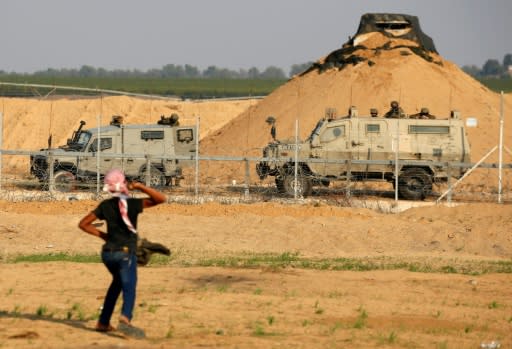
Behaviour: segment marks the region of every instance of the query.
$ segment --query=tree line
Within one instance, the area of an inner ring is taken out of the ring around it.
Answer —
[[[88,65],[84,65],[79,68],[62,68],[60,69],[50,68],[32,73],[25,73],[7,72],[0,69],[0,76],[46,78],[138,78],[161,79],[240,79],[285,80],[303,72],[312,66],[313,62],[292,65],[287,75],[283,69],[276,66],[269,66],[265,69],[261,70],[256,67],[245,69],[234,70],[215,66],[209,66],[203,70],[188,64],[183,65],[167,64],[158,69],[150,69],[145,71],[137,69],[120,69],[108,70],[104,68],[98,68]],[[510,78],[512,75],[512,54],[506,54],[501,62],[496,59],[489,59],[480,67],[473,65],[465,65],[461,67],[463,71],[476,78]]]
[[[462,67],[465,72],[477,78],[510,78],[512,73],[511,68],[512,70],[512,54],[508,53],[504,57],[501,63],[498,59],[488,59],[481,68],[475,65],[466,65]]]
[[[78,69],[74,69],[64,68],[60,69],[50,68],[32,73],[10,73],[0,70],[0,76],[4,75],[15,76],[50,77],[58,78],[62,77],[81,78],[145,78],[178,79],[182,78],[187,79],[195,79],[199,78],[210,79],[247,79],[284,80],[297,74],[302,72],[311,66],[312,62],[292,65],[288,76],[281,68],[274,66],[270,66],[262,70],[255,67],[248,69],[233,70],[214,66],[210,66],[203,70],[188,64],[183,65],[167,64],[158,69],[151,69],[144,71],[136,69],[120,69],[108,70],[104,68],[98,68],[88,65],[84,65]]]

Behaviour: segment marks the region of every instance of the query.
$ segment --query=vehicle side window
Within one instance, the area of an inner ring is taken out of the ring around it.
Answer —
[[[346,136],[345,135],[345,125],[341,125],[339,126],[329,127],[321,134],[320,139],[321,142],[330,142],[338,138]]]
[[[450,127],[448,126],[425,125],[410,125],[408,130],[410,134],[449,134],[450,132]]]
[[[380,133],[380,125],[378,124],[366,124],[366,133]]]
[[[165,139],[164,138],[164,132],[162,131],[158,131],[141,131],[141,139],[144,140]]]
[[[113,148],[112,147],[112,138],[101,138],[100,147],[100,151],[102,151]],[[92,143],[89,148],[89,152],[96,152],[97,150],[98,139],[95,139]]]
[[[177,138],[178,142],[187,143],[191,142],[193,139],[193,130],[191,129],[181,129],[177,131]]]

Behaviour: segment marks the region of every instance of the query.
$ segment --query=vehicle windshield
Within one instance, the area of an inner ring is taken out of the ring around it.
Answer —
[[[317,124],[310,135],[307,140],[310,141],[312,141],[315,137],[319,135],[319,131],[320,129],[323,125],[325,121],[322,118]]]
[[[91,133],[90,133],[86,131],[81,131],[79,136],[76,142],[72,144],[70,144],[70,146],[73,150],[82,151],[88,143],[91,138]]]

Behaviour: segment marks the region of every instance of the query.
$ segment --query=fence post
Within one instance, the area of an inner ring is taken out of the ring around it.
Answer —
[[[298,119],[296,119],[295,128],[295,147],[294,174],[294,198],[296,201],[298,194],[297,196],[298,178]]]
[[[3,147],[3,114],[4,113],[0,112],[0,191],[2,188],[2,180],[3,166],[2,161],[3,155],[2,151]]]
[[[200,122],[200,118],[198,115],[196,121],[196,125],[195,150],[195,199],[198,200],[199,192],[199,136]]]
[[[249,159],[247,158],[244,159],[245,163],[245,188],[244,193],[245,199],[247,199],[249,198],[249,194],[250,176],[250,168]]]
[[[499,132],[499,163],[498,168],[499,166],[498,173],[498,203],[502,204],[502,172],[503,150],[503,137],[504,115],[504,110],[503,91],[501,91],[500,111]]]
[[[400,118],[396,119],[396,140],[395,161],[395,201],[398,201],[399,179],[399,140],[400,136],[399,123]]]
[[[99,197],[100,191],[100,163],[101,143],[101,114],[97,114],[97,128],[98,136],[97,140],[96,159],[96,193],[97,197]]]
[[[53,152],[51,151],[49,151],[48,156],[48,189],[51,194],[53,194],[55,188],[54,187],[55,183],[54,176],[54,163]]]
[[[351,171],[352,159],[348,159],[347,170],[347,179],[346,192],[346,196],[349,200],[351,196]]]
[[[145,180],[145,184],[149,187],[151,183],[150,184],[151,174],[151,157],[150,155],[146,155],[146,165]]]
[[[447,163],[447,182],[449,190],[448,194],[447,195],[447,202],[450,203],[451,203],[452,198],[451,181],[451,172],[450,163]]]

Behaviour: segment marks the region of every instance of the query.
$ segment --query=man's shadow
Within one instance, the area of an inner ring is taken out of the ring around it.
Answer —
[[[81,330],[89,331],[99,333],[118,338],[126,339],[126,336],[121,333],[112,331],[106,332],[99,332],[94,329],[96,328],[86,327],[86,321],[69,319],[60,319],[47,315],[27,314],[13,311],[11,312],[0,310],[0,319],[4,318],[17,319],[25,319],[33,321],[44,321],[52,323],[61,324],[65,325]],[[26,331],[17,335],[11,336],[11,338],[15,338],[30,337],[36,335],[37,337],[37,332],[33,331]]]

